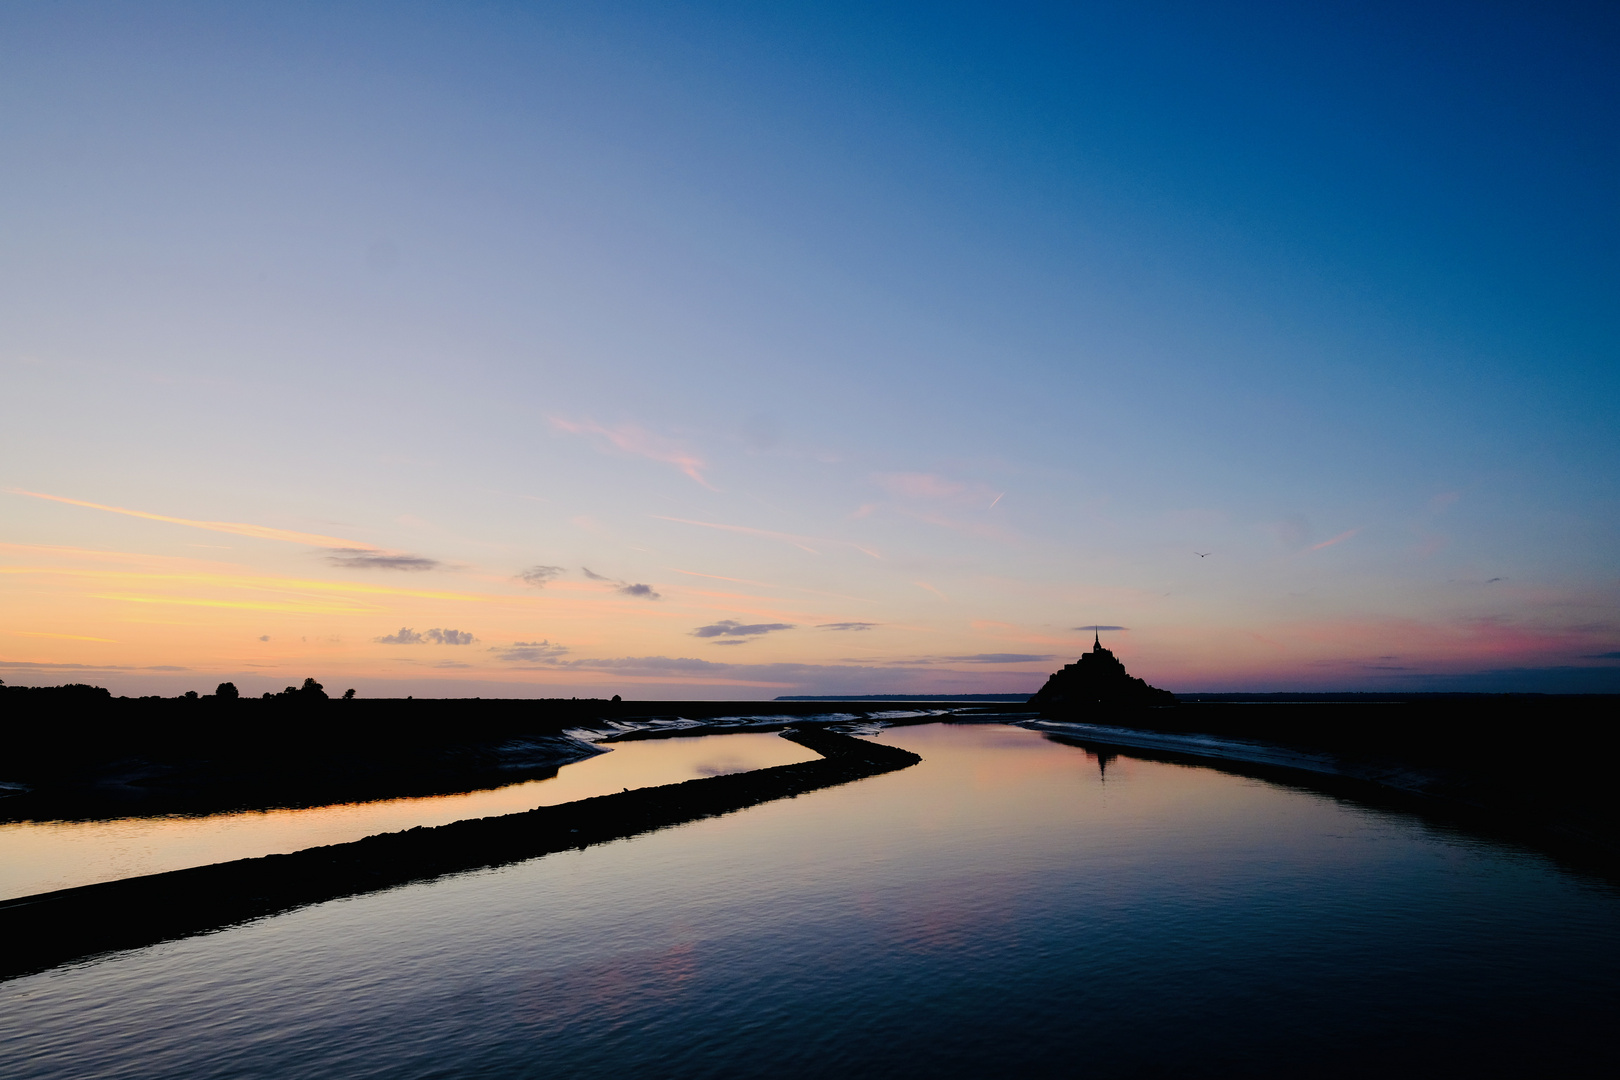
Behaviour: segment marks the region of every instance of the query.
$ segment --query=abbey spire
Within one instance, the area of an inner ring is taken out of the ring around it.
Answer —
[[[1172,693],[1148,685],[1144,680],[1131,676],[1112,651],[1101,645],[1099,628],[1095,627],[1093,649],[1051,676],[1041,690],[1030,699],[1029,704],[1040,707],[1043,712],[1069,714],[1100,708],[1159,706],[1174,705],[1177,701]]]

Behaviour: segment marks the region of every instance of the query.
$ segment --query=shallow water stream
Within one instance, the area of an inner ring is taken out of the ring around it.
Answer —
[[[502,815],[614,792],[815,759],[816,754],[772,734],[746,734],[614,743],[607,752],[562,767],[555,777],[469,793],[305,808],[198,816],[131,817],[89,822],[19,822],[0,825],[0,899],[114,879],[354,840],[370,835],[479,817]]]

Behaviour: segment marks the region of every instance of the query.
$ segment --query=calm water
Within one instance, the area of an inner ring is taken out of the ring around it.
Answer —
[[[614,844],[312,908],[230,930],[0,984],[0,1069],[7,1077],[397,1077],[1191,1075],[1524,1075],[1613,1064],[1610,1034],[1620,987],[1620,899],[1611,888],[1566,874],[1539,856],[1436,834],[1415,822],[1212,771],[1115,758],[1102,778],[1097,759],[1024,730],[981,725],[894,729],[880,738],[922,753],[925,763],[909,770]]]
[[[615,792],[816,759],[818,755],[773,734],[740,734],[612,744],[608,752],[563,767],[555,777],[470,793],[294,809],[199,816],[136,817],[86,822],[23,822],[0,825],[0,899],[114,879],[355,840],[370,835],[473,818],[507,814]]]

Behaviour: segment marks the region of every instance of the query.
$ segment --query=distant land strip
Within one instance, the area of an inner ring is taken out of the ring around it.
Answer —
[[[909,767],[922,759],[910,752],[810,726],[784,732],[782,736],[822,755],[820,760],[619,793],[519,813],[377,835],[353,842],[167,872],[0,901],[0,978],[11,978],[113,950],[136,948],[280,913],[303,906],[621,839]]]
[[[1028,693],[998,694],[989,693],[975,694],[945,694],[927,695],[905,694],[830,695],[788,695],[775,698],[776,702],[898,702],[924,704],[939,702],[1027,702],[1033,692]]]

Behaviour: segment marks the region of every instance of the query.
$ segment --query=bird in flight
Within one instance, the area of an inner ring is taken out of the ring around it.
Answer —
[[[1212,553],[1201,553],[1195,551],[1194,554],[1198,555],[1200,558],[1207,557],[1207,555]]]

